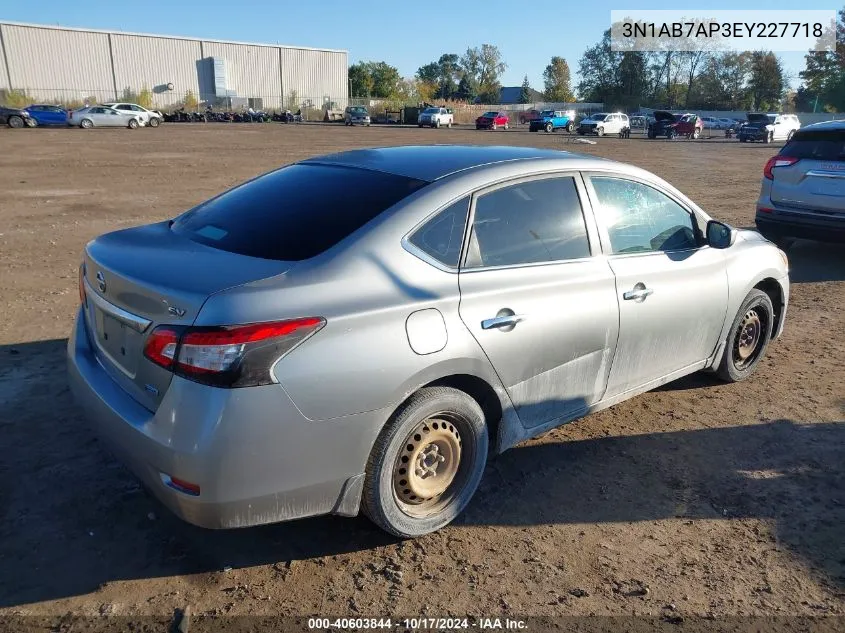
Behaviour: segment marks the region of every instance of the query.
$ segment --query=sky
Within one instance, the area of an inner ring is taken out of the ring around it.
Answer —
[[[372,2],[356,0],[257,1],[183,0],[131,2],[91,0],[82,3],[59,0],[41,0],[37,2],[9,2],[0,13],[0,19],[25,22],[216,39],[340,49],[349,51],[349,61],[385,61],[398,68],[403,77],[412,77],[418,68],[447,52],[461,54],[468,48],[487,43],[498,46],[508,67],[502,78],[503,86],[520,85],[526,74],[533,88],[543,90],[542,73],[552,56],[563,56],[569,63],[576,84],[578,61],[585,49],[597,43],[610,24],[610,9],[678,9],[677,2],[640,2],[622,1],[597,8],[588,3],[556,1],[544,3],[527,0],[496,0],[472,1],[430,0]],[[706,2],[706,9],[751,9],[763,7],[760,20],[765,20],[766,10],[796,8],[795,0],[769,0],[744,4],[714,0]],[[800,84],[798,73],[804,68],[804,53],[780,53],[792,88]],[[800,6],[805,9],[839,9],[843,0],[833,4],[810,0]]]

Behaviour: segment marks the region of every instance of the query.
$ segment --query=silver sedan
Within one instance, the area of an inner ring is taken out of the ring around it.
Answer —
[[[253,179],[171,220],[105,234],[86,245],[79,276],[80,307],[68,344],[71,385],[100,435],[165,505],[190,523],[213,528],[233,528],[321,514],[355,515],[362,509],[377,525],[398,536],[418,536],[444,527],[464,509],[479,484],[488,458],[529,438],[693,372],[708,370],[727,382],[748,379],[784,325],[790,291],[786,256],[757,232],[735,229],[715,220],[670,184],[647,172],[625,164],[558,151],[511,147],[428,146],[357,150],[306,160]]]
[[[142,124],[142,120],[138,113],[121,111],[105,106],[91,106],[82,109],[68,112],[68,125],[87,129],[95,127],[127,127],[131,129],[137,128]]]

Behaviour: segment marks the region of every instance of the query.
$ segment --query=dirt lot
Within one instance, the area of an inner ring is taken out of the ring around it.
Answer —
[[[417,541],[397,543],[363,519],[323,518],[233,532],[210,532],[181,523],[147,496],[126,471],[103,452],[68,394],[63,350],[77,304],[76,269],[85,242],[103,232],[170,217],[228,186],[279,165],[316,154],[354,147],[422,143],[502,143],[567,148],[635,163],[671,181],[717,217],[741,227],[751,226],[762,167],[773,147],[721,141],[661,141],[602,139],[595,145],[567,145],[559,134],[306,126],[172,124],[153,130],[0,130],[0,513],[0,614],[170,615],[188,605],[198,614],[393,615],[714,615],[832,615],[845,613],[845,257],[842,247],[802,243],[791,253],[793,292],[784,339],[772,346],[758,373],[747,383],[725,386],[703,375],[682,380],[517,447],[491,463],[481,489],[459,524]]]

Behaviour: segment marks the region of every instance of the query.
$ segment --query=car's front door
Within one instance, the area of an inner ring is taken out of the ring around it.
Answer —
[[[705,245],[695,215],[670,194],[650,184],[616,175],[594,173],[587,176],[587,184],[608,260],[615,275],[620,319],[619,339],[607,386],[606,397],[611,397],[692,367],[710,357],[717,346],[726,315],[728,295],[727,275],[724,252]]]
[[[478,193],[473,199],[470,228],[464,261],[459,274],[461,318],[486,354],[503,383],[523,424],[529,427],[573,416],[602,397],[617,337],[618,321],[614,276],[605,258],[598,256],[599,242],[583,183],[576,172],[506,183]]]

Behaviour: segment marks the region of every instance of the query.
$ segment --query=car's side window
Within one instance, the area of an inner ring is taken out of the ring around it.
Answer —
[[[507,186],[479,196],[476,200],[469,246],[465,264],[466,268],[513,265],[571,260],[590,256],[590,247],[580,200],[574,178],[567,176],[540,179]]]
[[[599,220],[606,226],[613,254],[621,254],[686,250],[698,247],[696,224],[692,214],[669,197],[653,187],[634,181],[615,177],[593,176],[590,179],[598,199],[596,211]]]
[[[431,218],[410,236],[409,242],[436,260],[449,267],[458,268],[469,206],[470,197],[465,197],[451,205]]]

